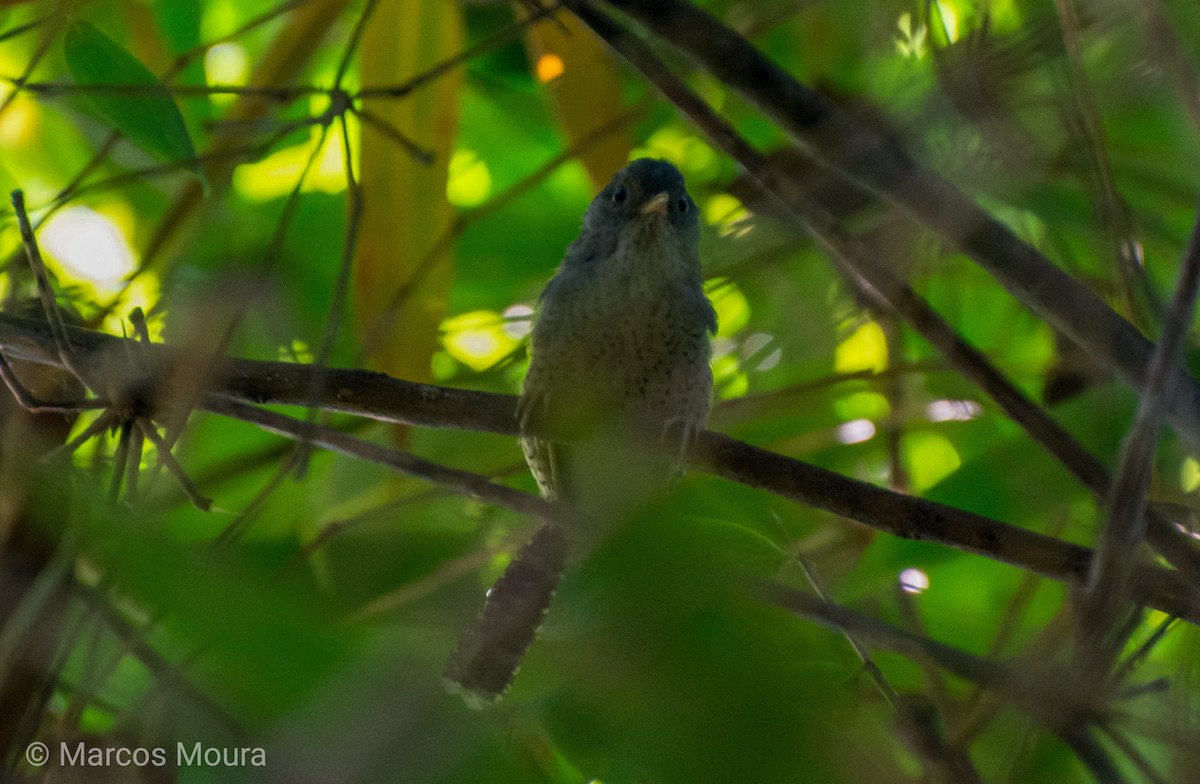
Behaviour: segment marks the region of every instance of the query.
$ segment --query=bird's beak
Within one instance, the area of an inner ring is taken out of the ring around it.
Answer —
[[[640,209],[640,214],[645,215],[655,214],[664,215],[667,213],[669,198],[669,192],[660,192],[647,201]]]

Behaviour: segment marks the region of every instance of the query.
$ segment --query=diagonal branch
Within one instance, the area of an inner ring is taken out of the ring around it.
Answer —
[[[1153,344],[1089,290],[981,208],[953,184],[914,160],[898,141],[874,131],[812,89],[800,83],[711,14],[683,0],[607,0],[611,4],[690,57],[821,156],[825,163],[897,205],[976,261],[1011,294],[1140,391],[1145,391]],[[1200,444],[1200,383],[1180,369],[1174,393],[1168,400],[1167,416],[1176,429],[1194,444]],[[565,5],[576,13],[593,5],[586,0],[568,0]]]
[[[1102,500],[1108,496],[1112,478],[1104,464],[1074,439],[1072,435],[993,366],[986,356],[965,341],[922,297],[875,259],[877,252],[846,236],[834,218],[805,195],[805,190],[745,141],[733,126],[720,117],[638,39],[590,4],[575,4],[574,12],[664,93],[687,117],[744,167],[768,199],[772,201],[797,229],[811,232],[832,257],[865,292],[886,302],[968,379],[974,382],[1034,438]],[[1200,578],[1200,553],[1174,525],[1158,513],[1150,510],[1148,536],[1152,544],[1176,567]]]
[[[1122,446],[1115,478],[1110,491],[1107,518],[1087,582],[1083,608],[1091,631],[1101,636],[1101,658],[1115,657],[1125,641],[1108,638],[1109,629],[1118,625],[1137,551],[1145,534],[1145,515],[1153,458],[1163,417],[1163,404],[1170,396],[1180,367],[1189,326],[1192,322],[1200,281],[1200,221],[1198,217],[1193,230],[1160,341],[1151,361],[1145,390],[1134,425]]]
[[[297,419],[275,412],[266,410],[218,395],[210,395],[201,406],[206,410],[253,424],[264,430],[366,461],[376,463],[448,488],[461,494],[486,500],[532,517],[548,521],[558,520],[560,516],[557,507],[537,496],[497,484],[481,475],[437,464],[408,453],[363,440],[329,427]]]

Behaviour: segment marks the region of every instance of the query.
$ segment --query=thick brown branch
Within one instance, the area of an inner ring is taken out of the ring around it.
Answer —
[[[254,403],[309,405],[389,422],[510,434],[517,434],[516,397],[413,383],[362,370],[325,369],[318,399],[311,398],[313,366],[239,359],[209,360],[167,345],[141,343],[85,330],[70,329],[76,363],[106,375],[110,388],[143,387],[150,381],[166,386],[176,370],[200,364],[214,368],[210,390]],[[901,537],[932,541],[992,558],[1062,581],[1082,580],[1092,557],[1089,549],[951,507],[877,487],[708,431],[701,436],[691,458],[702,470],[855,520]],[[1139,601],[1195,623],[1200,623],[1200,600],[1195,589],[1175,571],[1147,567],[1137,570],[1133,588]],[[45,324],[0,314],[0,347],[11,354],[50,364],[58,364],[53,338]]]

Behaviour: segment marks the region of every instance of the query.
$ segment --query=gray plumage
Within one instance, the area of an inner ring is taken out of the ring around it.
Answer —
[[[522,424],[537,423],[584,440],[589,434],[599,438],[690,437],[703,428],[709,412],[712,385],[710,333],[716,329],[715,313],[704,292],[698,249],[698,210],[685,189],[683,176],[668,162],[639,159],[617,174],[588,207],[580,237],[568,249],[563,264],[542,295],[540,312],[531,337],[531,359],[521,398]],[[521,438],[525,456],[544,496],[577,504],[587,514],[596,499],[582,498],[570,487],[581,479],[560,455],[566,450],[534,437]],[[647,211],[648,203],[666,193],[664,209]],[[675,433],[663,433],[674,424]],[[668,467],[677,473],[679,463]]]
[[[522,431],[553,432],[570,443],[553,442],[528,434],[520,438],[525,457],[543,495],[572,507],[580,529],[601,528],[640,506],[683,472],[682,451],[706,424],[711,402],[711,335],[716,329],[716,315],[705,294],[698,250],[698,211],[677,168],[664,161],[640,159],[618,172],[587,208],[580,235],[568,249],[560,269],[544,290],[531,338],[530,363],[519,404]],[[583,533],[546,527],[524,547],[491,591],[481,617],[460,641],[445,670],[446,683],[476,706],[488,703],[504,692],[541,622],[566,559],[568,532],[573,542]]]

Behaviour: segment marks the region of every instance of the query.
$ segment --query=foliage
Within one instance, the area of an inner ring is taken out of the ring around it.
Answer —
[[[1041,687],[1040,673],[1086,674],[1079,588],[980,553],[889,535],[832,513],[696,470],[668,497],[615,531],[573,565],[510,693],[492,709],[474,713],[441,689],[440,669],[455,639],[534,522],[506,506],[328,449],[297,447],[263,427],[204,409],[211,354],[379,371],[454,388],[517,394],[530,315],[594,193],[624,159],[652,155],[679,164],[703,216],[702,255],[721,325],[716,341],[714,430],[827,470],[1092,548],[1111,508],[963,370],[789,219],[742,168],[565,9],[552,20],[535,3],[170,0],[68,2],[0,3],[0,187],[23,191],[60,300],[92,329],[185,347],[195,367],[156,391],[92,388],[95,397],[124,405],[79,415],[67,467],[9,477],[19,452],[4,429],[5,531],[36,531],[39,570],[1,606],[0,663],[37,657],[20,619],[60,616],[61,631],[39,663],[53,676],[6,762],[32,781],[46,771],[19,761],[28,740],[134,747],[263,747],[267,768],[181,766],[177,781],[591,782],[962,781],[1030,782],[1195,780],[1195,626],[1185,620],[1152,637],[1167,615],[1147,609],[1120,650],[1151,644],[1111,695],[1084,678],[1063,680],[1100,715],[1098,735],[1083,743]],[[1148,336],[1160,336],[1197,207],[1200,21],[1188,5],[995,2],[704,2],[700,4],[861,125],[909,150]],[[1142,398],[1103,356],[1079,349],[1039,312],[900,206],[830,173],[777,119],[626,17],[621,17],[782,174],[804,183],[844,236],[924,298],[944,320],[1107,466],[1114,466]],[[533,493],[515,438],[478,429],[405,427],[294,405],[270,409]],[[865,667],[847,637],[771,602],[766,583],[813,592],[816,582],[834,603],[1028,674],[997,685],[867,634]],[[1178,426],[1161,432],[1149,496],[1161,513],[1186,523],[1200,478],[1193,434]],[[9,307],[35,293],[14,210],[0,222]],[[62,400],[63,385],[35,388],[28,366],[16,371],[42,399]],[[1165,688],[1127,699],[1122,690],[1161,679]],[[27,357],[0,327],[0,347],[9,359]]]

